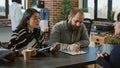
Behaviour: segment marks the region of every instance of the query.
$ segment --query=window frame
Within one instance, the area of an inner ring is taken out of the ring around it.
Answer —
[[[108,5],[107,9],[108,7],[107,12],[107,18],[100,18],[96,17],[99,15],[97,15],[98,11],[97,13],[98,7],[98,0],[94,0],[94,4],[95,2],[94,6],[95,10],[94,8],[94,20],[99,21],[111,21],[111,17],[112,5],[112,0],[108,0],[108,4],[106,5]]]
[[[94,20],[99,21],[111,21],[111,17],[112,5],[112,0],[108,0],[108,4],[107,4],[108,6],[107,9],[108,7],[107,12],[107,18],[100,18],[96,17],[99,15],[97,15],[98,11],[97,13],[98,9],[98,0],[94,0]],[[84,0],[86,1],[83,0],[83,4],[83,8],[88,8],[88,0]]]
[[[8,18],[9,9],[9,5],[8,4],[9,0],[5,0],[5,16],[0,16],[0,19],[4,19]]]

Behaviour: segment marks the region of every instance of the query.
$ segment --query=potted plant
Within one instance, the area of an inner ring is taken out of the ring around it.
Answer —
[[[102,46],[103,47],[103,51],[107,52],[109,55],[110,53],[115,46],[119,44],[120,44],[120,38],[113,36],[109,36],[106,41],[106,42],[107,43]]]
[[[110,37],[108,37],[106,43],[109,44],[114,45],[118,45],[120,43],[120,39],[118,37],[112,36]]]
[[[111,11],[111,16],[110,14],[111,18],[110,16],[112,22],[113,21],[114,21],[115,12],[117,11]]]
[[[63,16],[62,19],[65,20],[66,20],[69,13],[72,8],[72,0],[62,0],[62,4],[61,8]]]

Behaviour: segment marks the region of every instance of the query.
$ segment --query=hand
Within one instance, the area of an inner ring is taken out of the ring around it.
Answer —
[[[74,52],[79,52],[80,50],[80,46],[76,44],[72,44],[70,47],[70,50]]]
[[[31,50],[31,56],[35,56],[37,53],[35,48],[30,48],[32,47],[25,49],[27,50]],[[24,53],[24,49],[22,52],[22,56]]]
[[[60,43],[57,43],[55,46],[50,48],[50,51],[59,51],[60,47]]]
[[[105,57],[109,55],[106,53],[101,53],[96,56],[98,57]]]
[[[31,56],[35,56],[37,53],[35,48],[30,48],[32,47],[28,48],[28,50],[31,50]]]

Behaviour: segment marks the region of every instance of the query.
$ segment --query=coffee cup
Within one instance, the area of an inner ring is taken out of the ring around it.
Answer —
[[[23,52],[24,60],[29,60],[31,56],[31,50],[24,50]]]

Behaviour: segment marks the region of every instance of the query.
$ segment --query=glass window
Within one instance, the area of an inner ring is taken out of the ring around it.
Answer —
[[[94,19],[94,0],[88,0],[88,13],[90,13],[91,20],[92,19]]]
[[[1,0],[0,3],[0,18],[2,19],[3,18],[7,18],[8,10],[8,4],[7,6],[8,0]]]
[[[117,15],[120,11],[120,4],[119,6],[120,0],[113,0],[112,3],[112,12],[115,12],[114,19],[115,20],[117,20]]]
[[[110,0],[87,0],[88,2],[87,1],[88,5],[87,3],[88,7],[88,12],[90,13],[91,17],[91,19],[98,20],[108,20],[110,15],[109,15],[111,11],[110,7],[111,8],[112,7],[107,5],[111,5]]]
[[[108,7],[108,0],[98,0],[97,5],[97,18],[100,18],[107,19],[107,15]]]
[[[1,0],[0,5],[0,16],[5,16],[5,0]]]

